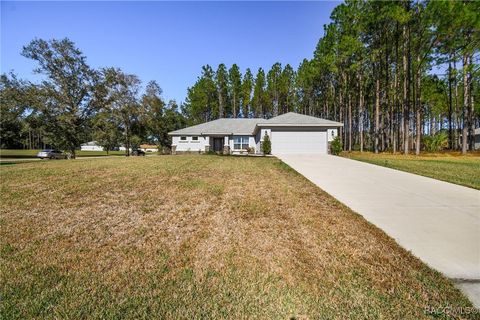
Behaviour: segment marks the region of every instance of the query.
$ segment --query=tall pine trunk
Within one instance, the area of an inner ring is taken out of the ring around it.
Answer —
[[[454,142],[454,149],[458,151],[459,147],[458,128],[460,128],[459,122],[458,99],[459,101],[458,92],[458,88],[457,73],[456,62],[457,58],[455,54],[454,55],[453,61],[454,81],[454,103],[453,120],[452,118],[454,130],[453,134]]]
[[[416,92],[415,90],[416,98],[416,131],[415,154],[418,155],[420,154],[421,135],[422,131],[422,121],[421,117],[422,113],[421,106],[421,73],[420,60],[420,56],[421,55],[417,54],[417,61],[416,84]]]
[[[468,149],[468,145],[469,113],[469,87],[468,78],[469,58],[467,53],[464,53],[463,58],[463,84],[464,88],[463,111],[463,119],[462,142],[462,154],[466,154]]]
[[[452,86],[452,74],[451,57],[451,53],[450,56],[448,70],[448,91],[449,99],[448,120],[448,124],[449,138],[448,140],[449,144],[449,149],[453,149],[454,142],[453,131],[452,123],[453,113],[453,107]]]
[[[407,27],[405,24],[403,27],[403,37],[404,41],[403,52],[403,106],[404,110],[403,123],[404,128],[403,133],[403,145],[404,153],[406,156],[409,152],[409,124],[410,126],[409,119],[410,108],[409,95],[409,79],[408,56],[409,38],[407,34]]]
[[[362,79],[362,75],[360,72],[359,79],[359,136],[360,152],[363,152],[364,141],[363,134],[363,112],[364,114],[363,107],[364,109],[363,102],[363,92]]]
[[[475,135],[474,137],[475,125],[474,117],[475,111],[474,109],[472,89],[473,84],[472,79],[472,75],[469,69],[472,65],[472,54],[468,54],[468,59],[469,59],[467,71],[468,76],[467,80],[468,84],[468,97],[469,111],[468,115],[469,123],[469,148],[473,151],[475,147]]]
[[[348,135],[348,151],[351,152],[352,150],[352,107],[351,94],[349,91],[348,100],[348,126],[349,130]]]
[[[379,123],[380,103],[380,78],[378,74],[376,79],[375,98],[375,116],[374,114],[375,120],[375,127],[374,129],[375,131],[374,136],[375,134],[374,149],[375,153],[379,153]]]

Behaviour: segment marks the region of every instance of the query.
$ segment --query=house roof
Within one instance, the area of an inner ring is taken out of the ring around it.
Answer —
[[[191,135],[214,134],[227,134],[250,135],[254,133],[257,123],[264,119],[256,118],[252,119],[246,118],[222,118],[197,125],[174,131],[168,133],[171,135]]]
[[[99,146],[97,142],[98,141],[91,141],[89,142],[87,142],[80,145],[82,146]]]
[[[220,135],[253,135],[259,127],[282,126],[288,126],[315,127],[319,126],[326,127],[336,127],[343,126],[342,123],[291,112],[269,119],[257,118],[223,118],[182,129],[170,132],[169,135],[212,135],[216,134]]]
[[[311,116],[300,114],[293,112],[289,112],[284,114],[283,114],[265,121],[258,123],[259,126],[269,126],[273,125],[277,126],[281,125],[294,126],[330,126],[334,127],[343,126],[343,124],[339,122],[333,121]]]
[[[142,144],[141,143],[140,148],[151,149],[158,149],[158,146],[157,145],[147,144]]]

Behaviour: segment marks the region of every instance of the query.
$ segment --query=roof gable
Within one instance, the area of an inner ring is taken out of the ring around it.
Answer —
[[[339,122],[324,119],[312,116],[306,115],[301,114],[293,112],[289,112],[272,118],[261,122],[258,124],[262,126],[273,125],[297,125],[306,126],[310,125],[317,126],[332,126],[336,127],[339,126],[343,126],[343,124]]]

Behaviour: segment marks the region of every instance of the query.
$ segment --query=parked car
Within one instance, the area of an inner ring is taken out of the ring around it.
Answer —
[[[132,155],[135,156],[145,156],[145,152],[143,150],[139,149],[135,149],[132,151]]]
[[[52,149],[46,149],[41,151],[37,154],[37,158],[44,159],[66,159],[67,157],[67,155],[61,151],[60,150]]]

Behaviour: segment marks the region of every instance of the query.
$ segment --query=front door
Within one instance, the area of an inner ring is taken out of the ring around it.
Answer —
[[[223,152],[223,150],[224,138],[213,138],[213,151],[216,152]]]

